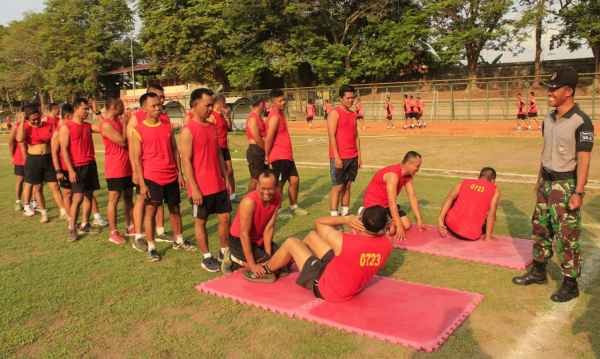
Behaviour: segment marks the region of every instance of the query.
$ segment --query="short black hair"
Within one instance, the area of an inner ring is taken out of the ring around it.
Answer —
[[[83,97],[79,97],[74,100],[73,105],[74,110],[79,108],[80,106],[84,105],[88,105],[89,103],[87,99]]]
[[[109,109],[116,107],[120,102],[121,104],[121,99],[118,97],[110,97],[106,99],[105,103],[105,107],[108,109]]]
[[[151,89],[160,90],[158,91],[164,92],[164,88],[159,84],[161,83],[155,82],[150,82],[147,88],[147,92],[150,92]]]
[[[53,102],[48,105],[48,109],[51,110],[57,108],[55,109],[60,109],[58,104]]]
[[[418,152],[414,151],[408,151],[404,156],[402,162],[403,164],[406,163],[411,160],[416,159],[420,159],[423,157]]]
[[[190,107],[194,107],[196,101],[200,99],[205,95],[209,96],[213,96],[214,95],[213,91],[207,88],[199,88],[194,90],[193,90],[190,96]]]
[[[279,183],[278,182],[278,178],[273,170],[267,168],[263,170],[260,173],[258,177],[259,179],[262,177],[273,177],[275,180],[275,184]]]
[[[488,180],[488,181],[492,181],[496,179],[496,172],[494,168],[490,167],[485,167],[481,169],[479,176],[479,178],[484,178]]]
[[[342,85],[339,90],[339,97],[341,98],[343,97],[345,93],[350,92],[354,94],[355,94],[356,91],[354,87],[350,85],[344,84],[346,85]]]
[[[362,222],[365,228],[369,232],[374,233],[378,233],[385,229],[389,219],[387,209],[380,206],[373,206],[363,210],[361,217]]]
[[[64,103],[61,107],[61,115],[63,118],[67,116],[68,115],[72,115],[74,111],[73,106],[69,103]]]
[[[277,89],[272,89],[269,94],[270,99],[271,98],[275,98],[279,97],[284,96],[284,92],[280,89],[276,88]]]
[[[251,97],[250,102],[252,107],[256,107],[260,105],[260,104],[265,102],[265,98],[262,96],[256,96],[252,98]]]
[[[404,94],[404,98],[408,98],[408,94]]]
[[[160,97],[156,94],[151,92],[147,92],[140,97],[139,101],[140,107],[143,107],[146,102],[149,98],[158,98]]]
[[[218,102],[223,102],[223,104],[226,104],[226,98],[223,94],[219,94],[214,97],[214,101],[215,103]]]
[[[36,114],[41,114],[39,106],[37,104],[33,104],[29,103],[31,104],[26,104],[23,106],[23,110],[25,118],[25,119],[29,119],[30,116]]]

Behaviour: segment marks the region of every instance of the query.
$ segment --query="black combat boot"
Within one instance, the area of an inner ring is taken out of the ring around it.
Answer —
[[[579,296],[579,292],[578,285],[576,279],[568,277],[564,277],[563,281],[559,290],[552,295],[551,300],[555,302],[567,302]]]
[[[512,282],[517,285],[522,285],[524,286],[532,284],[547,284],[546,263],[534,261],[532,265],[526,274],[512,278]]]

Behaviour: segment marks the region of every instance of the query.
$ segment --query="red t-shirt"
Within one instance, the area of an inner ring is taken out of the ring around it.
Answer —
[[[418,99],[416,100],[417,108],[418,112],[421,113],[424,111],[425,104],[423,100],[422,99]]]
[[[52,126],[55,130],[58,128],[58,124],[60,120],[60,118],[58,117],[50,116],[46,116],[44,122],[46,122]]]
[[[358,156],[358,149],[356,145],[357,128],[356,123],[356,119],[357,115],[356,112],[350,111],[342,106],[338,106],[335,110],[338,114],[338,121],[335,136],[339,154],[341,159],[351,159]],[[331,147],[329,149],[329,154],[330,158],[334,158],[333,151]]]
[[[390,102],[386,102],[388,103],[385,103],[384,107],[386,111],[387,116],[391,116],[393,114],[394,108],[392,103]]]
[[[266,125],[264,121],[261,116],[253,112],[250,112],[246,121],[246,135],[247,139],[256,141],[256,140],[250,130],[248,125],[251,118],[254,118],[258,128],[260,137],[263,138],[266,136]]]
[[[127,146],[121,146],[113,142],[102,133],[102,137],[105,149],[105,160],[104,164],[105,170],[105,178],[109,179],[112,178],[120,178],[132,176],[132,170],[129,158]],[[106,123],[113,127],[116,132],[121,133],[123,132],[123,123],[117,118],[112,119],[102,119],[102,124]]]
[[[70,121],[66,121],[65,124],[69,131],[69,145],[68,149],[70,158],[74,167],[78,167],[87,165],[95,161],[95,154],[94,145],[92,137],[92,133],[91,124],[87,122],[78,123],[72,120]]]
[[[368,283],[378,272],[385,264],[393,248],[389,239],[385,236],[371,237],[365,235],[344,233],[341,252],[328,264],[319,280],[318,285],[319,291],[323,299],[333,302],[342,302],[350,299],[364,289]]]
[[[522,115],[525,114],[525,102],[522,100],[517,100],[517,113],[518,115]]]
[[[537,113],[538,111],[537,103],[535,99],[536,98],[531,98],[529,102],[529,108],[528,112],[531,113]]]
[[[369,208],[375,206],[380,206],[384,208],[389,208],[387,195],[386,184],[383,178],[385,174],[392,172],[397,174],[399,178],[397,189],[398,194],[404,185],[412,180],[412,176],[403,176],[403,171],[400,163],[399,164],[391,165],[378,170],[369,183],[365,191],[363,201],[363,208]]]
[[[264,203],[260,197],[260,193],[256,190],[244,196],[255,203],[251,229],[249,234],[251,242],[258,246],[263,246],[263,237],[266,226],[273,216],[281,203],[281,195],[277,191],[270,203]],[[240,213],[239,209],[231,225],[230,234],[235,237],[240,237]]]
[[[25,157],[23,153],[21,145],[15,140],[13,140],[14,148],[12,155],[12,164],[16,166],[24,166],[25,161]]]
[[[229,131],[228,125],[223,115],[214,110],[212,114],[215,120],[216,133],[218,144],[221,149],[228,149],[228,129]]]
[[[316,109],[314,104],[307,104],[306,111],[307,118],[308,117],[314,117],[316,112]]]
[[[496,185],[484,179],[478,179],[476,180],[463,180],[460,186],[459,194],[447,214],[445,219],[445,223],[451,231],[466,239],[475,240],[479,239],[482,234],[482,229],[487,217],[491,205],[491,201],[496,191]]]
[[[32,126],[30,122],[26,122],[23,124],[24,134],[24,142],[28,145],[49,144],[53,135],[55,128],[51,123],[45,121],[41,121],[39,126]]]
[[[217,139],[217,131],[216,126],[210,123],[202,123],[191,118],[185,126],[190,131],[192,138],[192,165],[194,172],[194,178],[203,196],[206,196],[224,191],[226,190],[225,182],[219,161],[219,147]],[[188,189],[188,195],[191,196],[191,189]]]
[[[163,186],[172,183],[178,179],[177,165],[172,146],[171,124],[159,120],[155,125],[149,125],[144,121],[139,121],[136,127],[137,134],[139,135],[141,143],[141,159],[143,170],[143,178],[151,181]]]
[[[273,108],[269,115],[269,119],[272,117],[278,117],[278,125],[271,150],[272,151],[268,154],[269,158],[269,161],[272,162],[279,160],[293,160],[293,153],[291,141],[285,116],[281,110],[277,110]]]

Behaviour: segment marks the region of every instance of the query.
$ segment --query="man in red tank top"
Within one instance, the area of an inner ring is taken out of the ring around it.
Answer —
[[[24,179],[25,172],[24,171],[25,157],[24,144],[18,142],[16,138],[18,127],[18,121],[16,126],[12,126],[10,133],[8,142],[9,152],[14,168],[15,182],[15,205],[14,207],[15,211],[19,211],[23,210],[23,205],[22,198]]]
[[[80,207],[83,201],[82,220],[82,225],[89,218],[91,210],[91,203],[93,196],[93,192],[100,188],[96,163],[91,124],[86,121],[89,114],[89,108],[88,101],[83,98],[79,98],[74,101],[73,106],[74,112],[72,120],[65,123],[59,130],[59,137],[62,155],[68,172],[69,182],[71,183],[72,193],[71,205],[69,213],[69,240],[74,241],[78,240],[78,233],[76,227]],[[87,226],[82,230],[88,230]]]
[[[57,129],[58,127],[59,122],[60,118],[59,113],[60,115],[60,108],[58,104],[54,103],[50,103],[48,106],[48,111],[46,115],[44,116],[43,120],[51,125],[55,128]]]
[[[517,115],[516,113],[517,123],[517,130],[526,129],[526,124],[527,114],[525,108],[525,102],[523,98],[521,92],[517,93],[516,109]]]
[[[528,112],[528,129],[532,129],[531,125],[534,124],[536,129],[541,129],[541,128],[538,121],[538,109],[537,102],[535,97],[535,93],[532,91],[530,91],[528,101],[529,101]]]
[[[340,215],[344,216],[349,214],[350,196],[351,185],[356,178],[358,171],[362,164],[361,160],[360,143],[357,127],[357,113],[351,110],[355,99],[355,91],[354,87],[347,85],[343,85],[339,90],[340,100],[341,104],[329,113],[327,123],[329,142],[330,173],[332,184],[332,188],[329,195],[330,203],[330,215],[335,216]]]
[[[277,190],[277,180],[273,172],[267,169],[259,175],[257,189],[249,193],[242,199],[235,217],[231,226],[229,240],[231,252],[231,258],[234,263],[256,273],[263,273],[262,264],[274,254],[278,247],[273,241],[275,224],[278,210],[281,203],[281,195]]]
[[[212,123],[216,128],[219,147],[225,162],[227,176],[231,187],[230,200],[233,201],[237,201],[236,193],[235,180],[230,151],[228,145],[228,133],[231,129],[232,125],[226,110],[227,105],[225,96],[220,94],[214,97],[213,110],[208,120],[208,122]]]
[[[384,109],[387,123],[386,124],[386,129],[392,129],[396,127],[393,123],[393,114],[394,110],[390,95],[388,94],[385,99],[384,105]]]
[[[71,200],[72,194],[71,189],[71,185],[68,179],[68,170],[63,158],[60,146],[60,128],[64,126],[66,122],[71,120],[74,112],[72,104],[66,103],[61,106],[61,118],[58,124],[58,128],[54,133],[51,142],[52,162],[56,172],[56,177],[62,194],[64,206],[67,211],[63,216],[61,213],[61,218],[68,219],[68,212],[71,207]]]
[[[305,116],[306,114],[306,121],[307,123],[309,128],[313,128],[313,121],[316,114],[316,107],[314,103],[314,99],[310,98],[312,99],[308,99],[306,107]]]
[[[191,116],[182,130],[180,139],[182,166],[187,181],[188,195],[192,203],[192,211],[194,219],[196,242],[203,256],[201,264],[202,268],[210,272],[218,272],[220,268],[220,261],[223,265],[223,270],[230,267],[228,242],[229,216],[231,209],[231,204],[229,196],[229,184],[223,154],[219,145],[216,126],[208,120],[213,112],[213,92],[206,88],[200,88],[193,91],[190,96]],[[216,214],[218,219],[218,233],[221,247],[218,257],[214,258],[209,250],[206,223],[210,214]]]
[[[120,233],[117,228],[117,207],[121,196],[123,196],[124,212],[126,227],[128,229],[131,223],[132,199],[132,171],[128,156],[126,132],[126,127],[123,122],[124,105],[120,98],[109,98],[106,102],[105,112],[101,115],[100,132],[102,136],[105,150],[105,175],[108,191],[107,216],[110,230],[109,241],[119,245],[125,243],[125,239]]]
[[[283,91],[279,89],[273,89],[270,94],[271,100],[271,106],[269,116],[267,122],[267,130],[265,142],[266,163],[270,164],[278,179],[280,192],[283,192],[284,184],[289,181],[288,189],[289,207],[289,212],[283,214],[283,216],[300,215],[307,215],[308,212],[298,206],[299,176],[293,157],[293,153],[291,139],[288,129],[287,120],[284,114],[284,110],[286,102]]]
[[[316,297],[333,302],[340,302],[349,300],[361,292],[384,265],[392,251],[392,244],[388,237],[384,235],[388,221],[387,212],[384,208],[376,206],[367,209],[362,213],[360,218],[355,216],[335,217],[323,217],[316,220],[315,225],[315,230],[310,232],[303,241],[295,238],[288,238],[277,252],[263,266],[262,271],[249,271],[245,273],[245,278],[251,281],[273,281],[277,278],[273,273],[289,264],[292,259],[301,271],[297,279],[297,284],[312,291]],[[343,233],[335,228],[344,224],[354,229],[355,234]]]
[[[487,240],[492,239],[495,224],[497,207],[500,199],[500,192],[495,183],[496,173],[494,169],[490,167],[485,167],[480,172],[478,180],[463,180],[452,189],[448,195],[442,207],[438,220],[438,229],[441,235],[445,236],[449,233],[460,239],[471,240],[477,240],[483,238]]]
[[[177,160],[179,156],[172,131],[171,124],[160,119],[161,110],[160,97],[153,93],[146,93],[140,97],[140,104],[147,117],[136,125],[132,138],[134,166],[137,174],[141,175],[139,179],[140,195],[145,198],[144,217],[144,228],[149,262],[155,262],[161,259],[155,247],[155,216],[159,207],[165,202],[169,209],[171,227],[175,238],[173,248],[177,249],[194,250],[193,246],[184,241],[182,233],[180,209],[180,188],[185,185],[179,169],[179,164]],[[139,250],[141,246],[133,246]]]
[[[405,211],[403,211],[397,203],[396,197],[400,192],[402,188],[405,188],[411,209],[414,213],[419,230],[423,230],[423,224],[417,198],[412,181],[413,178],[419,170],[422,163],[422,158],[420,154],[414,151],[409,151],[405,155],[401,163],[385,167],[377,171],[364,191],[363,208],[368,208],[374,206],[380,206],[387,209],[392,222],[389,234],[396,240],[405,240],[405,231],[409,228],[411,224]]]
[[[246,135],[248,143],[246,154],[250,176],[250,181],[248,187],[248,193],[249,193],[255,190],[258,182],[258,177],[267,167],[265,163],[265,144],[264,140],[266,135],[266,126],[263,117],[265,110],[265,102],[264,98],[259,96],[252,100],[251,110],[246,121]]]

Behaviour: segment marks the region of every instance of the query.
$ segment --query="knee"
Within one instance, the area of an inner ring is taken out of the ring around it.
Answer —
[[[299,184],[299,177],[297,176],[291,176],[289,179],[290,185],[294,185],[295,186]]]

